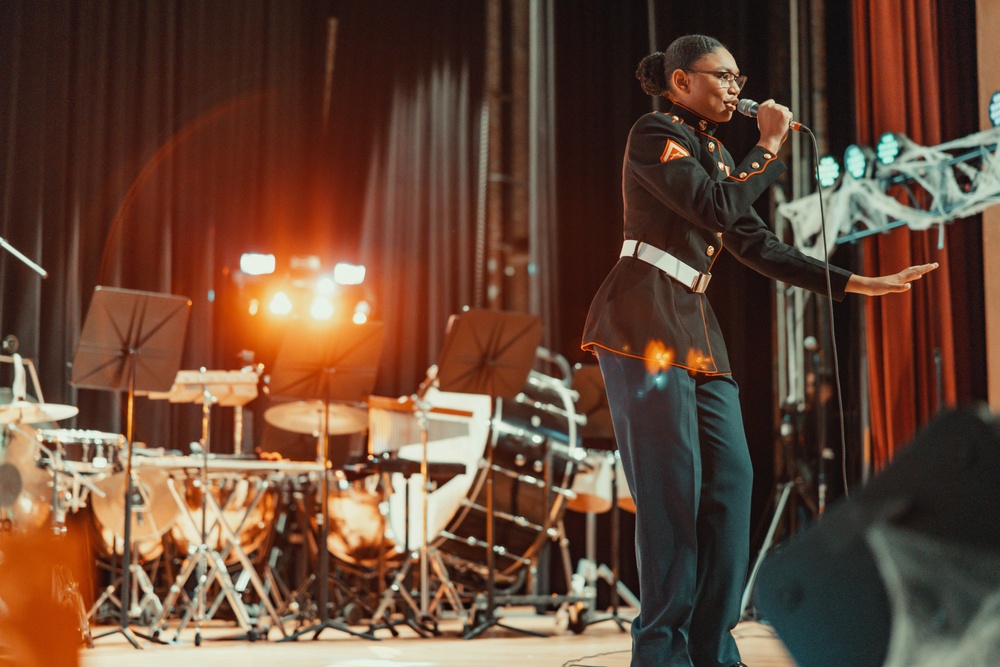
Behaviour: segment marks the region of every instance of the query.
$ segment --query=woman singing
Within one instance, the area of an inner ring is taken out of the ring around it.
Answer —
[[[748,566],[752,469],[743,427],[737,385],[732,377],[725,344],[709,301],[711,267],[724,248],[765,276],[826,295],[826,266],[778,240],[751,206],[785,169],[777,155],[789,130],[791,111],[770,99],[760,105],[757,117],[761,140],[738,164],[714,135],[719,124],[731,120],[745,80],[732,54],[714,38],[689,34],[643,59],[636,74],[645,92],[671,100],[670,112],[644,114],[630,130],[623,166],[624,240],[620,258],[593,299],[583,337],[583,347],[596,352],[604,379],[626,478],[636,504],[636,544],[642,609],[632,625],[632,667],[730,667],[743,665],[731,631],[738,621],[740,600]],[[830,267],[832,297],[841,300],[848,291],[872,296],[909,290],[911,282],[937,267],[936,263],[908,268],[894,275],[872,278]]]

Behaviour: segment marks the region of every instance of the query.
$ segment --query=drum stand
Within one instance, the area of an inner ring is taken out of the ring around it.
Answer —
[[[229,572],[225,557],[233,551],[260,597],[262,603],[273,623],[285,635],[281,620],[249,558],[240,545],[238,535],[226,521],[224,509],[212,494],[208,472],[211,443],[211,406],[219,401],[212,392],[207,378],[190,377],[181,372],[175,385],[200,385],[200,402],[202,406],[201,465],[199,472],[199,483],[202,495],[201,506],[200,543],[193,548],[171,587],[160,614],[151,625],[154,638],[166,627],[166,615],[173,610],[187,580],[195,573],[196,583],[192,595],[195,605],[189,605],[177,630],[173,641],[178,642],[181,633],[193,619],[195,626],[195,646],[202,644],[202,629],[205,622],[213,617],[223,599],[228,600],[239,626],[246,631],[245,638],[251,641],[267,636],[268,629],[260,629],[258,617],[256,627]],[[221,553],[208,545],[208,532],[217,526],[228,545]],[[206,601],[211,583],[218,583],[222,591],[210,607]],[[187,511],[186,505],[172,483],[170,489],[179,507]],[[260,489],[245,515],[249,515],[261,500],[263,491]],[[215,518],[212,526],[207,525],[210,506]],[[223,384],[228,388],[239,383],[213,382],[211,386]]]
[[[205,385],[202,395],[201,445],[202,463],[199,470],[199,482],[201,494],[201,519],[199,544],[190,550],[188,557],[172,585],[160,613],[151,625],[153,637],[158,637],[166,625],[166,616],[173,610],[187,580],[196,572],[195,587],[191,596],[194,604],[188,606],[172,642],[178,642],[181,633],[193,618],[195,626],[195,647],[202,644],[202,626],[212,616],[206,612],[208,587],[214,582],[219,584],[223,595],[227,598],[240,626],[250,628],[252,624],[231,578],[225,563],[218,551],[209,548],[207,542],[208,524],[208,498],[211,492],[208,476],[208,459],[210,448],[210,420],[211,406],[216,400]],[[216,522],[223,522],[224,518],[220,510]]]
[[[112,566],[110,574],[113,578],[112,583],[107,586],[102,594],[94,603],[87,613],[88,618],[92,618],[97,614],[104,602],[109,601],[120,609],[124,607],[129,610],[129,616],[141,616],[150,606],[154,611],[154,618],[162,612],[162,603],[156,595],[152,582],[140,563],[131,563],[130,591],[123,590],[121,597],[114,594],[121,582],[121,577],[115,574],[112,560]],[[138,597],[142,590],[142,598]],[[117,543],[117,537],[115,540],[114,547]]]
[[[396,635],[393,622],[388,619],[389,609],[398,593],[415,617],[406,616],[405,623],[421,636],[440,636],[435,610],[443,598],[447,599],[467,628],[470,618],[463,605],[457,588],[450,578],[446,565],[436,547],[429,544],[428,498],[433,489],[429,474],[428,449],[428,412],[430,405],[420,396],[416,394],[413,398],[413,412],[420,430],[422,453],[420,464],[421,485],[421,521],[422,541],[418,553],[409,553],[408,557],[397,573],[392,583],[386,590],[378,607],[373,615],[373,619],[386,618],[385,626],[372,626],[372,631],[386,626]],[[404,583],[415,559],[420,561],[420,602],[419,607]],[[430,593],[430,568],[440,583],[432,604]],[[407,520],[405,530],[408,553],[409,524]],[[406,477],[407,495],[409,499],[409,477]]]

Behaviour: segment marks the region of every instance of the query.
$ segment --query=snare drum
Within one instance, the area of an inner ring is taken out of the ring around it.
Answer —
[[[66,429],[43,429],[37,431],[37,437],[44,446],[64,460],[73,463],[76,471],[83,473],[113,472],[119,460],[119,454],[125,443],[124,435],[88,430]]]

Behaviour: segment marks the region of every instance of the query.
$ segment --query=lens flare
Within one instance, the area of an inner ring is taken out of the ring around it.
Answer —
[[[283,291],[279,291],[273,295],[269,303],[269,311],[274,315],[282,316],[290,314],[293,308],[292,302],[288,295]]]
[[[651,374],[656,374],[666,369],[673,363],[674,357],[674,352],[661,341],[657,340],[652,340],[647,344],[644,355],[647,372]]]
[[[333,303],[327,298],[320,296],[318,296],[313,300],[310,312],[313,318],[317,320],[326,320],[332,318],[334,311]]]

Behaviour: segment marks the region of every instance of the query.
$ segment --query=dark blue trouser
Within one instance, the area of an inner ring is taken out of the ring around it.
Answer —
[[[633,648],[631,667],[729,667],[741,659],[731,631],[738,621],[741,596],[749,562],[750,505],[752,485],[752,468],[743,427],[737,384],[730,376],[705,376],[674,367],[650,374],[644,361],[599,349],[598,356],[607,391],[616,437],[628,483],[636,504],[636,541],[641,609],[632,626]]]

